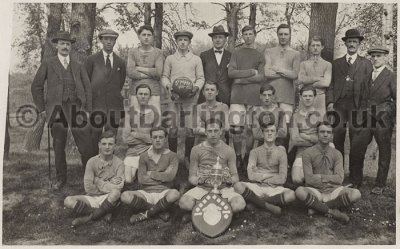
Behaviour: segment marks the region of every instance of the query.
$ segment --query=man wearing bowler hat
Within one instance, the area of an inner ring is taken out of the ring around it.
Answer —
[[[99,138],[103,130],[113,130],[115,134],[116,134],[120,121],[124,114],[123,99],[121,91],[125,81],[126,73],[126,62],[113,52],[113,49],[119,34],[113,30],[107,29],[99,32],[98,36],[103,48],[101,51],[88,57],[85,64],[91,84],[93,100],[92,127],[91,135],[92,139],[93,156],[98,154],[98,146]]]
[[[52,39],[52,43],[56,43],[57,55],[44,60],[40,66],[31,85],[31,91],[35,105],[42,116],[46,116],[47,120],[53,140],[53,144],[55,155],[56,177],[56,181],[52,188],[59,190],[65,185],[67,178],[67,170],[65,149],[67,138],[68,127],[70,127],[76,144],[80,153],[83,167],[85,167],[86,163],[90,157],[91,149],[87,142],[90,138],[89,127],[80,127],[85,124],[83,119],[91,111],[92,105],[91,89],[90,84],[85,68],[70,56],[71,48],[71,44],[75,42],[68,32],[60,32]],[[46,91],[47,89],[46,101],[44,97],[46,80],[47,81]]]
[[[217,96],[217,101],[224,103],[229,105],[230,101],[231,88],[232,82],[228,76],[228,65],[230,61],[231,55],[229,51],[224,48],[229,34],[222,25],[214,26],[212,33],[207,34],[212,38],[213,48],[210,49],[201,53],[200,57],[202,61],[204,72],[206,82],[210,82],[214,83],[218,85],[219,92]],[[198,103],[202,103],[205,102],[205,97],[201,93]]]
[[[355,131],[353,138],[353,143],[357,153],[353,153],[352,160],[350,167],[353,171],[353,179],[357,181],[361,182],[363,175],[363,171],[364,159],[367,148],[373,136],[377,143],[379,151],[378,170],[375,185],[371,192],[379,195],[383,192],[388,174],[391,157],[391,139],[395,121],[396,109],[396,91],[397,81],[396,74],[389,70],[386,65],[387,56],[389,51],[386,47],[378,46],[368,50],[373,66],[373,71],[368,82],[366,89],[363,93],[362,98],[362,109],[368,113],[367,117],[364,121],[362,128]]]
[[[354,128],[352,120],[352,113],[358,111],[360,107],[362,92],[366,90],[365,87],[368,81],[372,71],[372,63],[367,59],[357,54],[361,42],[364,38],[357,29],[350,29],[346,31],[345,35],[342,39],[345,43],[347,50],[346,55],[333,61],[332,66],[332,81],[329,87],[326,95],[327,111],[331,112],[328,116],[334,111],[334,131],[333,142],[335,146],[342,154],[344,159],[344,145],[346,134],[346,128],[349,128],[350,146],[350,180],[354,187],[360,187],[362,183],[355,175],[352,159],[353,153],[357,153],[352,145],[352,141]]]

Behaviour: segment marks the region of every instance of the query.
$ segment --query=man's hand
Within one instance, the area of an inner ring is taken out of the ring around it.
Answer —
[[[130,109],[130,100],[128,99],[124,99],[123,102],[124,111],[129,115]]]
[[[258,74],[258,70],[254,69],[252,69],[252,70],[254,74],[253,76],[259,75]]]
[[[122,177],[113,177],[110,181],[110,183],[117,185],[120,185],[118,184],[122,183],[123,180]]]
[[[334,104],[333,103],[329,103],[327,107],[327,111],[334,111]]]
[[[199,87],[195,86],[193,86],[193,88],[191,92],[191,93],[188,94],[188,97],[194,97],[197,93],[199,91]]]
[[[198,179],[198,184],[205,184],[207,179],[209,178],[205,176],[199,176]]]

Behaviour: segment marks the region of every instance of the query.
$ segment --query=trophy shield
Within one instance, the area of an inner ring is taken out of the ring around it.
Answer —
[[[222,198],[219,194],[217,194],[210,192],[197,202],[192,211],[192,220],[194,227],[202,233],[209,237],[213,238],[218,236],[222,234],[230,225],[232,220],[233,214],[232,209],[226,198]]]

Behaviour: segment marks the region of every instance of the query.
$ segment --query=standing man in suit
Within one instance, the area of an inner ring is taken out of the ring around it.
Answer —
[[[229,33],[225,31],[223,25],[218,25],[213,28],[213,32],[208,34],[212,38],[213,48],[210,49],[201,53],[200,57],[202,61],[204,72],[206,82],[211,82],[217,84],[219,91],[217,97],[217,101],[227,104],[229,106],[230,102],[231,88],[232,82],[228,76],[228,65],[230,61],[231,54],[228,50],[224,49]],[[205,96],[200,94],[198,102],[200,104],[206,101]]]
[[[347,48],[347,54],[344,56],[333,61],[332,66],[332,81],[328,89],[326,99],[327,107],[327,111],[335,111],[334,133],[333,140],[335,148],[339,150],[344,158],[344,145],[346,134],[346,129],[348,126],[349,130],[350,143],[352,146],[353,128],[351,114],[355,111],[360,108],[361,94],[365,89],[365,86],[368,81],[372,71],[372,65],[370,61],[364,57],[358,55],[357,53],[361,42],[364,38],[357,29],[350,29],[346,31],[345,36],[341,39],[344,41]],[[350,166],[350,177],[352,182],[355,187],[359,187],[362,183],[356,180],[354,170]],[[350,147],[350,158],[352,158],[352,154],[355,153],[353,146]],[[349,164],[352,165],[351,159]]]
[[[381,195],[386,184],[391,157],[391,140],[396,112],[396,91],[397,81],[396,74],[391,71],[385,66],[389,50],[384,47],[375,47],[368,50],[373,66],[373,70],[372,74],[362,98],[362,104],[363,110],[366,110],[369,115],[363,124],[361,129],[357,129],[354,133],[353,142],[354,147],[357,153],[353,153],[351,160],[350,169],[353,169],[352,181],[361,183],[363,175],[364,158],[367,148],[373,136],[377,143],[379,151],[378,170],[375,185],[371,193]]]
[[[52,188],[59,190],[66,184],[67,178],[67,169],[65,149],[68,129],[70,127],[76,144],[81,155],[83,169],[91,155],[91,144],[86,143],[90,138],[89,127],[81,127],[81,125],[85,126],[83,118],[87,118],[87,112],[90,112],[92,107],[92,94],[89,80],[85,68],[79,63],[70,57],[71,48],[71,44],[75,42],[68,32],[59,32],[51,41],[56,43],[57,55],[44,60],[40,66],[31,85],[31,91],[34,102],[41,116],[45,116],[53,139],[53,146],[55,154],[56,177],[56,181]],[[47,80],[47,89],[46,102],[44,95],[45,91],[44,87]]]
[[[99,52],[88,57],[85,64],[91,84],[93,100],[93,113],[91,116],[94,118],[92,123],[93,127],[92,132],[92,140],[93,156],[98,154],[98,146],[99,138],[103,130],[113,130],[116,135],[119,126],[120,120],[124,116],[123,99],[121,91],[124,84],[126,75],[126,65],[125,61],[115,54],[113,50],[116,40],[119,35],[117,32],[108,29],[106,30],[100,31],[98,36],[104,48]],[[101,117],[101,122],[99,122],[98,117]]]

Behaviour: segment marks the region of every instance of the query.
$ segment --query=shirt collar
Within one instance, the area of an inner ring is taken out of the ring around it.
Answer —
[[[382,71],[386,66],[384,65],[378,68],[375,68],[374,66],[374,71],[378,72],[376,73],[381,73]]]
[[[224,52],[224,48],[220,49],[218,49],[214,47],[213,50],[215,51],[213,52],[218,51],[222,51],[222,54]]]
[[[193,56],[193,54],[190,50],[187,54],[183,55],[177,51],[176,50],[175,55],[178,61],[179,60],[182,58],[186,59],[188,62]]]
[[[102,51],[103,53],[103,57],[106,58],[107,58],[107,54],[108,55],[103,49]],[[110,60],[113,56],[113,52],[112,51],[109,55],[110,55]]]
[[[358,54],[356,53],[352,55],[346,54],[346,60],[347,62],[350,56],[352,58],[351,63],[353,64],[356,60],[358,56]]]
[[[101,164],[98,166],[102,169],[105,167],[110,167],[112,165],[114,158],[114,157],[109,161],[105,161],[105,160],[101,158],[100,153],[98,156],[99,160],[100,158]]]
[[[148,150],[147,152],[149,157],[150,158],[152,158],[153,157],[155,153],[154,154],[153,146],[151,146]],[[171,151],[168,149],[164,149],[164,150],[161,154],[163,155],[168,153]]]
[[[69,65],[70,59],[69,55],[65,56],[63,56],[58,53],[57,55],[61,63],[63,64],[66,57],[68,63]]]

